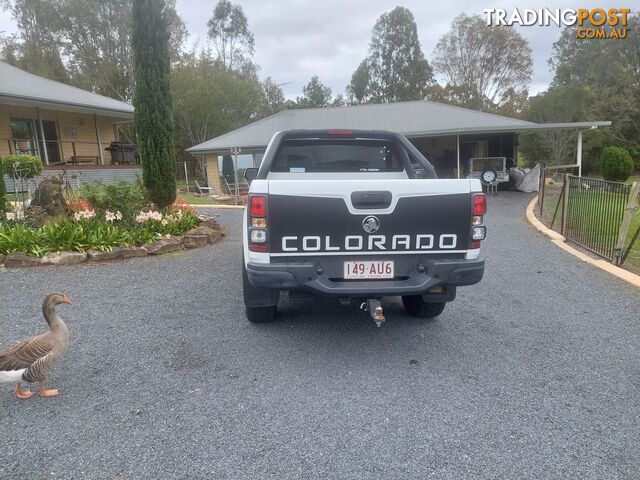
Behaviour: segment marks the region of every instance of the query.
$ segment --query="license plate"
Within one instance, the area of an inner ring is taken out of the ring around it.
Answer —
[[[344,263],[344,279],[390,279],[394,278],[394,261],[349,261]]]

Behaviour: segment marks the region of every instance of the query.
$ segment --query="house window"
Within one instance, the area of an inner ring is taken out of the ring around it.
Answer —
[[[33,119],[11,118],[10,123],[11,133],[15,154],[23,154],[38,155],[38,146],[35,133],[35,125]]]

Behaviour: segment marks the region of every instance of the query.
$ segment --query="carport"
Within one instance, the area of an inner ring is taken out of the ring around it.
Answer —
[[[236,164],[240,179],[245,168],[258,165],[272,135],[279,131],[294,129],[344,129],[389,130],[404,134],[432,163],[441,178],[463,178],[468,174],[470,159],[498,158],[506,160],[507,168],[514,165],[517,158],[519,135],[545,130],[578,130],[575,165],[581,173],[582,158],[582,131],[588,129],[609,126],[612,122],[604,121],[540,124],[514,118],[428,101],[420,101],[285,110],[187,149],[192,154],[206,159],[208,183],[219,193],[227,193],[220,176],[222,171],[222,158],[239,151]]]

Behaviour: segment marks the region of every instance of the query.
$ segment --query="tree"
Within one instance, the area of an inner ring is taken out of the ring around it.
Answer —
[[[143,167],[143,181],[151,199],[158,208],[165,208],[172,204],[176,197],[176,168],[174,158],[172,108],[170,85],[169,28],[164,0],[133,0],[133,30],[132,43],[135,79],[134,105],[135,109],[135,125],[137,133],[138,145]]]
[[[244,125],[256,119],[269,114],[267,110],[277,108],[275,104],[266,105],[262,85],[257,80],[243,76],[239,73],[226,70],[207,50],[197,54],[192,52],[184,55],[172,70],[172,93],[174,105],[175,144],[178,152]]]
[[[614,40],[592,39],[576,40],[577,26],[564,28],[559,40],[554,45],[552,55],[549,62],[554,71],[553,85],[561,86],[574,85],[588,88],[593,94],[593,102],[590,107],[593,117],[598,120],[612,120],[612,126],[599,132],[594,138],[592,157],[598,158],[603,147],[610,145],[621,145],[634,152],[640,150],[640,17],[630,16],[628,22],[629,31],[626,39]]]
[[[19,39],[15,36],[8,38],[4,42],[2,59],[13,65],[32,73],[59,81],[68,81],[68,76],[60,55],[60,41],[56,33],[61,20],[54,4],[45,0],[15,0],[6,4],[20,31]]]
[[[324,107],[330,105],[332,97],[332,92],[330,87],[324,85],[319,79],[317,75],[314,75],[308,84],[303,87],[303,96],[296,99],[296,104],[298,108]]]
[[[251,63],[250,59],[254,51],[254,37],[248,27],[248,21],[240,5],[234,5],[228,0],[219,0],[214,10],[213,15],[207,24],[209,28],[208,35],[213,42],[219,60],[226,70],[241,70]]]
[[[275,83],[271,77],[267,77],[264,81],[261,82],[261,101],[258,116],[263,117],[269,116],[285,109],[286,107],[286,101],[282,90],[279,85]]]
[[[131,46],[132,38],[132,10],[133,0],[5,0],[20,30],[20,42],[9,43],[4,49],[4,58],[14,56],[17,66],[31,72],[56,80],[65,81],[81,88],[124,101],[131,101],[134,87],[133,62]],[[170,42],[172,59],[176,59],[186,34],[186,28],[174,8],[175,0],[168,0],[164,11],[170,26]],[[63,67],[61,59],[65,60]]]
[[[434,51],[433,65],[435,70],[443,76],[446,82],[445,88],[455,93],[452,98],[454,102],[473,109],[488,111],[503,108],[513,99],[527,95],[528,84],[532,75],[532,53],[527,41],[514,29],[486,25],[480,16],[469,16],[461,14],[452,21],[451,30],[439,40]]]
[[[131,101],[134,89],[132,41],[132,13],[133,0],[60,0],[59,12],[63,20],[61,30],[63,52],[69,59],[68,65],[72,82],[82,88],[125,101]],[[186,34],[186,27],[175,11],[174,0],[168,0],[163,8],[163,15],[167,22],[170,34],[169,41],[171,58],[176,59]]]
[[[334,97],[330,104],[330,106],[335,107],[340,107],[348,105],[347,101],[342,94],[339,94],[335,97]]]
[[[583,87],[568,86],[553,87],[530,100],[530,104],[527,114],[527,120],[538,123],[552,123],[585,121],[589,119],[589,107],[593,98],[591,92]],[[531,165],[541,162],[551,165],[571,164],[575,163],[576,132],[572,130],[562,130],[554,129],[531,134],[521,135],[520,149]]]
[[[354,74],[356,82],[352,79],[351,90],[354,96],[377,102],[389,102],[422,99],[425,87],[433,81],[433,71],[424,57],[418,37],[416,24],[412,13],[404,7],[396,7],[395,9],[380,16],[374,27],[369,47],[369,55],[366,62],[362,62]],[[369,80],[365,89],[362,87],[367,72]]]
[[[369,69],[366,58],[360,64],[353,74],[350,83],[347,87],[346,91],[349,98],[356,101],[358,103],[363,103],[368,94],[370,80]]]

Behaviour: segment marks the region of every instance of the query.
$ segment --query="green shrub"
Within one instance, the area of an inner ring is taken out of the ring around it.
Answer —
[[[42,173],[43,169],[42,161],[39,157],[31,155],[9,155],[2,159],[2,169],[7,175],[17,177],[15,178],[30,179]]]
[[[629,151],[634,163],[634,169],[636,172],[640,172],[640,146],[636,146],[632,148]]]
[[[87,240],[87,233],[82,223],[65,220],[60,222],[43,226],[40,231],[42,248],[45,253],[67,251],[75,251],[84,252],[92,247]]]
[[[632,172],[634,167],[633,161],[630,154],[626,149],[619,147],[606,147],[601,154],[600,163],[600,169],[604,179],[610,181],[624,182],[628,179]]]
[[[5,254],[13,252],[20,252],[34,256],[42,256],[45,252],[42,246],[40,230],[30,229],[19,223],[16,223],[10,226],[0,224],[0,254]]]
[[[95,182],[91,184],[86,183],[81,186],[80,197],[88,201],[91,206],[100,213],[104,213],[107,209],[114,213],[118,211],[122,213],[124,221],[131,224],[140,211],[149,207],[149,202],[145,195],[143,183],[139,180],[133,183],[122,181],[112,184],[105,184],[101,182]]]
[[[2,168],[2,164],[0,161],[0,216],[6,211],[8,207],[8,203],[6,199],[6,186],[4,180],[3,170]]]
[[[92,230],[89,233],[88,239],[93,249],[103,251],[110,251],[114,248],[131,244],[132,242],[130,234],[126,231],[116,226],[103,224]]]

